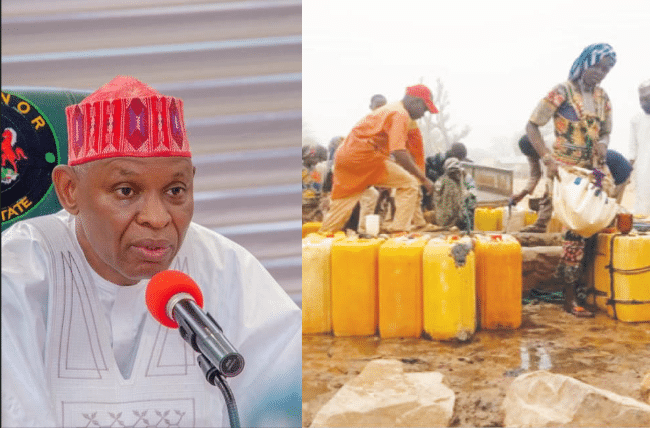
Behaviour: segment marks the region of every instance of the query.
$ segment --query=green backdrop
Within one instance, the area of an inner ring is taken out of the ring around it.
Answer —
[[[3,96],[2,109],[12,108],[17,111],[17,107],[11,107],[4,102],[7,96],[14,95],[33,105],[47,123],[53,134],[58,146],[58,164],[66,164],[68,158],[67,145],[68,137],[65,113],[65,107],[72,104],[77,104],[91,93],[91,91],[67,90],[57,88],[37,87],[2,87]],[[61,207],[49,177],[50,185],[45,196],[28,211],[20,215],[2,221],[2,232],[17,221],[32,217],[48,214],[59,211]],[[3,194],[6,188],[3,184]],[[6,125],[3,124],[3,132]]]

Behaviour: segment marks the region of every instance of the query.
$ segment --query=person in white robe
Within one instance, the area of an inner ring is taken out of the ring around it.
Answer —
[[[635,202],[633,212],[638,215],[650,216],[650,179],[647,178],[650,176],[650,79],[642,83],[639,87],[639,97],[641,106],[643,111],[634,116],[631,122],[630,149],[630,161],[634,167],[633,176],[635,191]]]
[[[193,210],[193,169],[182,114],[182,101],[161,95],[135,79],[118,77],[66,112],[70,131],[69,164],[57,166],[53,174],[56,191],[64,209],[58,213],[18,222],[2,233],[2,427],[139,426],[217,427],[229,425],[228,412],[220,390],[207,382],[196,360],[198,354],[175,331],[159,324],[146,309],[145,292],[150,276],[170,268],[190,275],[203,291],[205,311],[211,314],[246,362],[241,374],[227,379],[235,398],[242,426],[300,426],[301,398],[301,311],[265,269],[247,250],[226,238],[191,221]],[[87,130],[92,124],[122,123],[109,130],[120,144],[106,144],[100,152],[90,142],[94,133]],[[147,109],[155,110],[159,120],[142,121]],[[92,108],[108,101],[116,109]],[[146,144],[137,144],[144,135]]]

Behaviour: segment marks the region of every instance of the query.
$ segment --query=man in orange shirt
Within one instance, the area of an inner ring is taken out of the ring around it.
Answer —
[[[415,120],[410,120],[407,142],[407,149],[418,167],[426,176],[425,162],[424,143],[422,134]],[[422,206],[423,192],[421,186],[418,190],[418,195],[416,208],[412,222],[414,228],[417,229],[427,226],[427,223],[424,217]]]
[[[374,214],[380,194],[380,191],[373,186],[370,186],[362,192],[359,200],[360,208],[358,212],[358,227],[357,229],[359,233],[366,233],[365,220],[367,214]],[[371,97],[369,108],[374,111],[382,107],[388,103],[384,95],[376,94]]]
[[[421,183],[429,193],[433,191],[433,183],[418,166],[407,148],[409,123],[422,117],[426,111],[437,113],[437,109],[433,103],[431,92],[425,85],[416,85],[407,88],[405,96],[401,101],[386,105],[370,113],[355,126],[336,152],[335,167],[331,205],[321,228],[321,232],[332,232],[341,230],[365,189],[373,185],[396,188],[395,202],[396,206],[395,218],[388,232],[406,232],[410,230],[418,198],[418,188]]]

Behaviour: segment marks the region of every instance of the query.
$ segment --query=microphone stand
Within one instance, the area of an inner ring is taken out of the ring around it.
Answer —
[[[234,395],[232,392],[223,375],[201,352],[197,358],[197,361],[205,376],[207,381],[211,384],[219,387],[224,397],[228,413],[230,425],[231,428],[240,428],[240,422]]]
[[[198,340],[200,336],[209,336],[213,333],[204,327],[213,324],[218,330],[222,331],[221,327],[209,313],[203,314],[198,308],[193,300],[182,299],[177,303],[172,305],[172,316],[178,323],[180,336],[190,344],[195,351],[199,353],[197,361],[207,380],[211,384],[219,387],[225,399],[231,428],[240,428],[240,422],[234,396],[225,379],[225,375],[234,376],[243,370],[244,358],[234,350],[229,342],[207,342]],[[213,364],[214,359],[219,363],[219,368]]]

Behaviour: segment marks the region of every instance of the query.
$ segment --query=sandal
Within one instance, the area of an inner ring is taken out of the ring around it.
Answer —
[[[589,311],[583,307],[578,305],[574,303],[574,304],[571,305],[570,311],[567,311],[576,317],[581,318],[592,318],[596,315],[593,312]]]

